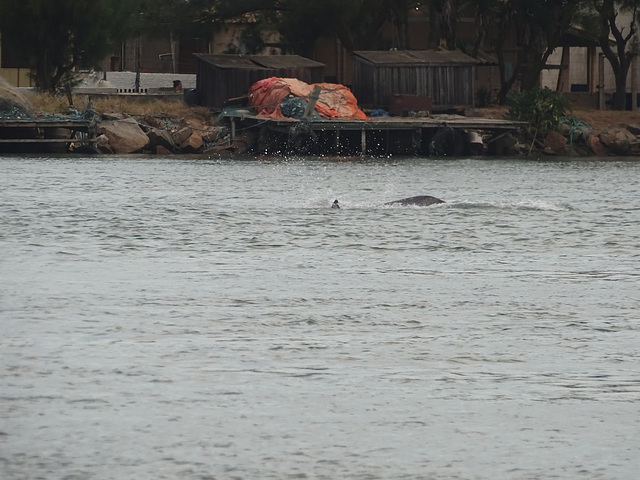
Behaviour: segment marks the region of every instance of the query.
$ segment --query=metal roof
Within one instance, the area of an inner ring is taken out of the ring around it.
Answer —
[[[263,69],[299,68],[320,67],[324,67],[324,64],[296,55],[247,55],[225,54],[194,54],[198,59],[215,66],[219,68],[238,69]]]
[[[353,52],[354,56],[359,57],[368,62],[374,65],[381,66],[415,66],[427,64],[434,65],[473,65],[481,62],[459,51],[441,50],[390,50],[388,51],[357,51]]]
[[[268,68],[289,68],[293,67],[297,68],[300,67],[305,68],[324,67],[325,65],[307,58],[296,55],[256,55],[251,56],[251,60],[259,65]]]

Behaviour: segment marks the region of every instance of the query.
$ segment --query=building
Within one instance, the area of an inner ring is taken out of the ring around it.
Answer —
[[[220,54],[196,54],[198,62],[197,89],[200,96],[200,103],[211,108],[222,108],[227,100],[245,95],[253,84],[259,80],[272,77],[296,78],[307,83],[318,83],[324,81],[324,65],[309,59],[295,55],[242,55]]]
[[[458,51],[440,50],[427,50],[405,51],[391,50],[393,51],[358,51],[353,53],[353,79],[352,90],[361,105],[376,108],[389,108],[392,96],[398,94],[414,95],[431,98],[433,108],[446,109],[454,107],[474,107],[476,68],[477,60]]]

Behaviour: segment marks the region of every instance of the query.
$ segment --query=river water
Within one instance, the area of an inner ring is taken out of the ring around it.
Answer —
[[[137,157],[21,157],[0,157],[0,478],[7,479],[456,479],[636,479],[640,465],[640,163],[631,160],[387,159],[220,159]],[[422,193],[441,197],[447,203],[428,207],[387,207],[384,202]],[[329,208],[336,197],[343,208]]]

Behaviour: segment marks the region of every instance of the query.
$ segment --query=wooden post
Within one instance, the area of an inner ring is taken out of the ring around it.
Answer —
[[[596,47],[590,45],[587,49],[587,75],[588,93],[597,93],[597,85],[595,80],[596,76]]]
[[[598,108],[603,111],[605,107],[604,94],[604,54],[601,53],[599,56],[599,70],[598,93]]]
[[[135,92],[138,93],[140,92],[140,85],[141,63],[141,50],[140,35],[139,31],[136,38],[135,53],[136,64],[135,66],[136,70],[135,83]]]
[[[633,57],[631,64],[631,110],[634,111],[638,108],[637,95],[638,90],[637,87],[637,57]]]
[[[170,47],[171,51],[172,69],[172,74],[178,74],[178,52],[177,41],[173,31],[170,31]]]
[[[361,155],[365,155],[366,153],[366,131],[367,130],[363,129],[361,131]]]
[[[311,115],[315,109],[315,106],[318,100],[321,90],[321,86],[315,85],[309,97],[309,101],[306,107],[304,114],[304,118],[308,119]]]
[[[558,75],[556,90],[558,92],[570,92],[570,46],[564,46],[562,52],[562,56],[561,63]]]

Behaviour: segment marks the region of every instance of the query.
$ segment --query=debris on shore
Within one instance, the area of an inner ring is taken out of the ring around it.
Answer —
[[[204,107],[182,105],[177,109],[175,99],[165,103],[165,111],[174,113],[153,113],[131,114],[120,112],[97,112],[90,109],[84,112],[75,111],[74,118],[84,118],[90,124],[89,135],[75,130],[56,132],[56,145],[50,144],[41,139],[29,147],[36,151],[65,151],[87,153],[86,144],[91,144],[94,153],[115,154],[133,154],[137,153],[161,155],[181,154],[214,155],[229,155],[260,154],[260,136],[251,131],[232,132],[228,123],[216,113]],[[549,131],[541,138],[532,138],[512,132],[508,132],[491,141],[491,145],[483,144],[477,151],[490,156],[595,156],[599,157],[640,155],[640,122],[616,125],[605,129],[596,129],[574,116],[563,121],[556,130]],[[31,118],[42,119],[44,114],[38,114],[25,96],[5,83],[0,83],[0,143],[0,151],[10,151],[5,145],[11,145],[8,125]],[[480,117],[490,118],[496,112],[485,112],[479,110],[472,113]],[[79,134],[85,138],[75,140]]]

